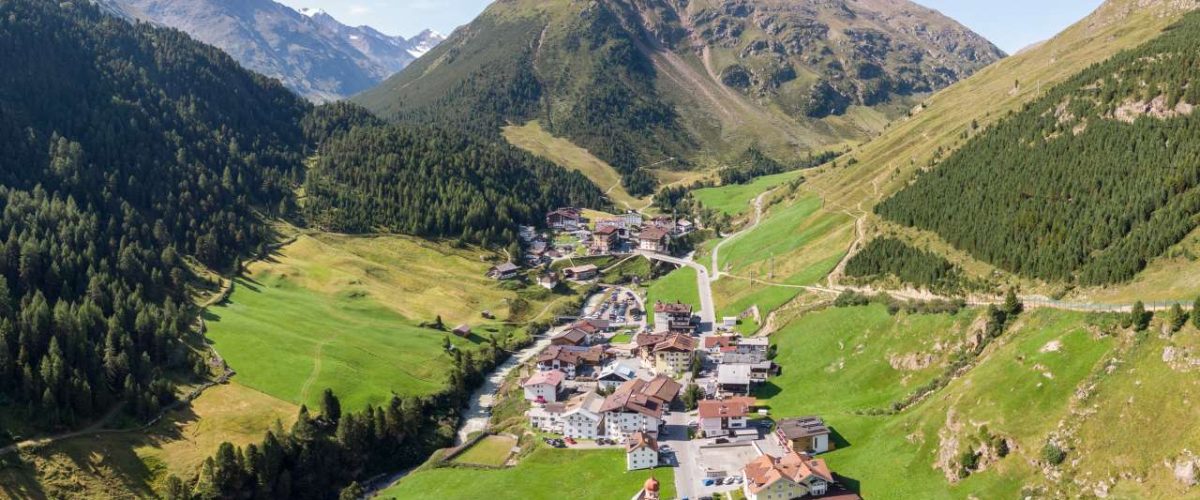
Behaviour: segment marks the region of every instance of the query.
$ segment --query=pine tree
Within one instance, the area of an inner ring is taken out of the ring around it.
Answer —
[[[321,405],[321,416],[332,424],[336,425],[341,418],[341,407],[338,399],[330,388],[326,388],[323,393]]]
[[[1135,302],[1131,309],[1129,316],[1130,321],[1135,331],[1143,331],[1147,329],[1151,319],[1151,315],[1146,310],[1143,302],[1139,300]]]

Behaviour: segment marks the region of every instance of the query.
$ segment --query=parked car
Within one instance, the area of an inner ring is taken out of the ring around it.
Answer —
[[[714,480],[712,479],[704,479],[702,482],[703,485],[707,487],[708,486],[713,486],[714,484]]]
[[[569,437],[564,438],[565,442],[570,445],[574,445],[578,443],[572,438],[568,436]]]

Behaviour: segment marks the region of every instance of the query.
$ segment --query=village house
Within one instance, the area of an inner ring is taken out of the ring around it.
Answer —
[[[599,270],[594,264],[588,264],[587,265],[572,267],[564,269],[563,274],[566,279],[574,281],[588,281],[596,278]]]
[[[554,272],[549,271],[542,273],[538,276],[537,281],[538,285],[548,289],[553,290],[560,283],[557,276]]]
[[[465,324],[461,324],[453,329],[452,332],[455,336],[462,338],[468,338],[471,336],[472,330],[470,326]]]
[[[765,454],[759,456],[744,467],[743,472],[744,477],[743,492],[747,500],[787,499],[800,498],[810,495],[815,496],[825,495],[833,481],[833,475],[823,460],[810,457],[792,451],[778,458]]]
[[[624,383],[636,378],[637,368],[630,364],[638,362],[634,360],[617,360],[605,366],[596,378],[597,383],[599,388],[606,390],[614,390]]]
[[[676,221],[671,215],[661,215],[653,217],[649,221],[648,226],[670,231],[674,229]]]
[[[676,225],[676,230],[677,234],[682,235],[686,235],[696,230],[695,225],[690,221],[686,219],[679,219]]]
[[[567,379],[573,379],[586,367],[593,367],[600,366],[607,356],[602,346],[584,347],[561,345],[552,345],[538,354],[537,365],[540,371],[560,370],[565,374]]]
[[[663,374],[676,377],[688,372],[695,354],[697,342],[695,338],[682,334],[676,333],[670,335],[664,340],[653,347],[654,362],[653,369],[656,374]]]
[[[588,344],[588,336],[586,332],[577,328],[571,328],[556,335],[551,338],[551,346],[583,346]]]
[[[733,432],[747,428],[747,416],[754,403],[753,398],[732,398],[724,400],[708,400],[700,401],[698,407],[698,415],[699,419],[698,428],[703,437],[713,437],[726,436]]]
[[[564,372],[557,370],[552,370],[548,371],[540,371],[534,374],[522,384],[525,400],[541,404],[557,402],[565,376]]]
[[[634,432],[626,441],[625,446],[627,458],[627,471],[655,468],[659,464],[658,444],[655,438],[644,432]]]
[[[491,267],[487,274],[487,277],[498,280],[508,280],[516,278],[519,273],[520,269],[517,265],[511,262],[508,262]]]
[[[609,226],[599,227],[593,232],[593,240],[591,246],[591,253],[594,255],[606,255],[611,253],[618,248],[621,238],[620,230],[610,225]]]
[[[658,300],[654,306],[654,323],[656,332],[664,332],[683,333],[690,334],[694,333],[696,326],[693,320],[693,310],[691,305],[679,302],[673,303],[664,303]]]
[[[560,208],[550,212],[546,216],[546,223],[548,227],[559,230],[565,230],[572,231],[577,229],[582,220],[581,211],[575,208]]]
[[[736,338],[733,336],[718,336],[714,335],[703,338],[703,348],[705,352],[716,358],[720,355],[722,348],[731,347],[736,344]]]
[[[646,432],[653,436],[657,436],[662,419],[670,404],[679,394],[681,386],[678,382],[663,376],[658,376],[651,380],[634,379],[623,384],[605,399],[600,411],[603,416],[606,435],[611,438],[625,438],[638,431]]]
[[[606,228],[611,228],[615,230],[619,236],[623,238],[628,236],[628,230],[630,226],[627,223],[623,218],[618,217],[616,218],[609,218],[597,220],[595,224],[595,229],[597,232]]]
[[[520,225],[518,227],[518,238],[522,240],[527,242],[532,241],[538,238],[538,233],[536,228],[532,226]]]
[[[827,452],[835,448],[830,439],[831,432],[822,419],[816,416],[806,416],[808,417],[790,418],[780,420],[777,425],[776,435],[781,445],[793,451],[803,453],[818,454]]]
[[[653,365],[653,350],[656,345],[668,338],[671,335],[663,331],[662,333],[640,333],[634,336],[633,341],[635,345],[635,355],[649,365]]]
[[[640,227],[643,223],[643,217],[639,212],[630,211],[618,216],[624,223],[626,228]]]
[[[638,238],[639,244],[638,248],[641,250],[658,253],[667,253],[669,248],[670,238],[668,230],[652,226],[642,230]]]
[[[568,404],[561,418],[563,435],[575,439],[595,439],[603,435],[603,417],[600,409],[606,400],[594,392],[590,392],[572,399]]]
[[[722,364],[717,367],[716,388],[716,393],[723,395],[749,395],[753,384],[750,373],[750,365],[746,364]]]
[[[563,402],[532,406],[526,413],[533,427],[544,432],[563,433],[563,418],[564,414],[567,410],[568,404]]]
[[[606,320],[596,319],[584,319],[572,323],[569,327],[581,330],[587,334],[592,338],[592,343],[596,342],[596,337],[602,337],[605,332],[610,332],[614,330],[612,323]]]

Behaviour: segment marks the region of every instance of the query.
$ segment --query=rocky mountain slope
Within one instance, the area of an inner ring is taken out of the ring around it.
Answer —
[[[386,35],[366,26],[354,27],[344,25],[323,11],[303,9],[299,12],[272,0],[250,0],[238,2],[226,2],[215,0],[98,0],[102,6],[125,17],[183,30],[195,38],[223,49],[246,67],[283,81],[289,88],[314,101],[322,102],[340,99],[372,87],[405,67],[441,41],[443,36],[428,30],[411,39]]]
[[[1003,57],[996,47],[949,18],[904,0],[778,1],[712,0],[689,2],[677,0],[606,0],[594,2],[512,0],[498,2],[420,62],[357,99],[383,116],[471,124],[488,133],[507,123],[539,119],[553,134],[567,137],[615,166],[633,194],[650,192],[655,182],[638,168],[668,159],[699,161],[739,153],[755,143],[778,156],[864,138],[878,132],[889,119],[906,113],[917,97],[944,87]]]

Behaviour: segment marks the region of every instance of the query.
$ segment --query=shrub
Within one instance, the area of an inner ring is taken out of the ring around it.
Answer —
[[[1051,465],[1056,466],[1061,464],[1066,459],[1066,452],[1057,445],[1052,442],[1047,442],[1042,450],[1042,456],[1045,461]]]

